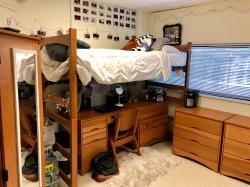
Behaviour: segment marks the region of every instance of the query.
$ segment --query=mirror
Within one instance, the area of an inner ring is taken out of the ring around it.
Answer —
[[[40,126],[39,105],[39,101],[35,98],[39,98],[37,86],[38,85],[37,68],[37,55],[36,51],[23,50],[19,49],[13,49],[13,67],[15,90],[15,98],[16,120],[17,138],[18,148],[17,146],[18,153],[19,177],[20,187],[31,186],[40,186],[39,179],[40,179],[41,169],[39,166],[41,165],[40,150],[41,150],[40,143]]]

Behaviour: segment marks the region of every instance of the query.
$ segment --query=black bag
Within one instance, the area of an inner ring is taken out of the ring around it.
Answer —
[[[34,182],[38,181],[38,157],[37,153],[32,153],[26,156],[28,157],[25,158],[25,162],[23,166],[22,167],[22,173],[25,178],[29,181]]]
[[[93,171],[92,178],[99,182],[102,182],[110,178],[114,175],[118,175],[119,174],[119,170],[116,165],[114,160],[112,152],[102,152],[98,154],[97,154],[92,161],[92,167]]]

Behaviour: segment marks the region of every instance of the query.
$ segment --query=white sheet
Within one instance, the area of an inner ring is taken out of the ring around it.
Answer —
[[[77,61],[78,59],[77,70],[78,74],[83,85],[87,85],[91,80],[92,76],[99,84],[111,84],[129,82],[155,79],[161,75],[166,81],[168,79],[171,73],[171,66],[174,65],[184,65],[183,60],[180,52],[176,53],[170,53],[166,50],[158,51],[145,52],[137,51],[129,51],[106,49],[77,49]],[[68,58],[65,62],[61,63],[51,60],[48,56],[45,48],[43,48],[41,52],[42,58],[42,69],[43,73],[48,80],[55,82],[59,81],[64,74],[68,71],[69,67],[69,62]]]
[[[167,61],[166,54],[158,51],[149,52],[133,51],[114,50],[108,49],[77,49],[78,59],[77,70],[81,80],[84,85],[88,83],[92,76],[99,84],[109,84],[129,82],[135,81],[148,80],[154,79],[162,75],[167,80],[171,70],[171,65]],[[84,74],[84,77],[80,76]]]

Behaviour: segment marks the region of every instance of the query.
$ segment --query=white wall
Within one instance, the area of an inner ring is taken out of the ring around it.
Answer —
[[[129,41],[124,40],[126,35],[135,35],[138,30],[118,29],[107,26],[101,26],[98,24],[86,24],[82,22],[74,21],[71,22],[70,15],[70,0],[24,0],[21,4],[15,0],[0,0],[0,26],[7,26],[7,17],[11,16],[16,19],[17,19],[20,26],[16,25],[14,26],[21,30],[21,32],[27,34],[36,33],[38,29],[42,26],[47,33],[47,35],[56,35],[56,31],[61,28],[62,28],[65,34],[71,25],[78,30],[78,38],[83,39],[87,42],[91,44],[92,47],[101,48],[117,48],[119,49]],[[84,34],[88,31],[92,33],[97,31],[100,35],[100,39],[84,39]],[[110,32],[114,36],[120,36],[120,42],[114,42],[114,40],[107,40],[107,36]]]
[[[183,43],[190,41],[195,44],[216,43],[250,43],[250,26],[249,22],[250,18],[250,0],[221,0],[219,1],[198,6],[167,11],[155,13],[153,13],[148,16],[148,21],[144,24],[148,25],[148,31],[158,37],[162,37],[163,33],[163,25],[170,24],[181,23],[183,27],[183,31],[182,35]],[[200,97],[199,101],[199,105],[203,107],[215,109],[250,116],[250,104],[244,104],[232,101],[228,101],[205,97]],[[172,106],[169,113],[173,114],[173,108]]]

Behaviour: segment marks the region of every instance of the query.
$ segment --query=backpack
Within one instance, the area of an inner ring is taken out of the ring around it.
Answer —
[[[114,160],[112,152],[102,152],[98,154],[97,154],[92,161],[92,168],[93,172],[92,177],[94,179],[98,182],[102,182],[110,178],[114,175],[118,175],[119,174],[119,170],[116,165]]]

